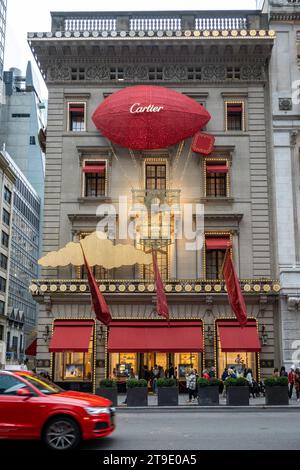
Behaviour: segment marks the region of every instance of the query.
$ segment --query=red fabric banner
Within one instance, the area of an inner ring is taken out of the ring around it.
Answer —
[[[82,251],[87,272],[89,286],[90,286],[91,295],[94,311],[97,319],[104,324],[108,326],[112,319],[109,308],[106,302],[102,293],[101,293],[97,283],[94,277],[90,267],[87,261],[82,245],[81,246]]]
[[[228,173],[228,168],[226,164],[223,164],[209,165],[207,163],[206,170],[209,173]]]
[[[164,287],[159,270],[157,262],[157,257],[156,252],[153,251],[153,265],[155,281],[156,285],[157,301],[156,310],[157,308],[157,313],[162,316],[169,322],[169,312],[166,295],[165,292]]]
[[[242,293],[239,280],[235,271],[231,256],[227,254],[223,270],[224,279],[226,284],[229,302],[236,317],[242,328],[247,324],[247,316],[246,305]]]

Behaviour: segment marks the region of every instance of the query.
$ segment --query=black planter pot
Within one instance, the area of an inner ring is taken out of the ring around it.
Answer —
[[[268,405],[289,405],[288,388],[287,386],[266,386],[265,389],[265,404]]]
[[[198,404],[202,406],[215,406],[219,405],[219,385],[211,385],[213,386],[198,387]]]
[[[226,389],[226,404],[230,406],[248,406],[249,404],[249,387],[247,386],[227,386]]]
[[[134,387],[132,388],[128,388],[127,391],[127,406],[130,407],[144,406],[148,406],[148,388],[146,387]]]
[[[106,387],[101,387],[96,389],[96,395],[109,399],[112,402],[113,406],[117,406],[118,402],[118,394],[117,387],[112,388]]]
[[[174,387],[158,387],[158,406],[177,406],[178,404],[178,387],[176,386]]]

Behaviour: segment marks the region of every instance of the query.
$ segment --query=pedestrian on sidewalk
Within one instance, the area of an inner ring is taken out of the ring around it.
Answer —
[[[248,383],[249,387],[249,395],[253,394],[252,395],[254,399],[255,397],[254,389],[253,385],[253,381],[252,370],[250,368],[246,370],[248,371],[247,372],[246,379]]]
[[[186,385],[189,396],[189,398],[188,402],[191,403],[195,398],[196,400],[197,387],[196,378],[196,374],[194,369],[191,369],[189,373],[186,378]]]
[[[292,398],[294,383],[294,379],[295,373],[293,368],[291,368],[289,373],[288,376],[288,380],[289,396],[290,400]]]
[[[280,370],[280,377],[288,377],[288,373],[286,371],[285,366],[282,366]]]
[[[299,396],[300,398],[300,369],[296,367],[294,379],[297,401],[298,402],[300,401]]]

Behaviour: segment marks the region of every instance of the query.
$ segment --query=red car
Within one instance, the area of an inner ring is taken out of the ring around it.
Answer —
[[[115,430],[115,409],[111,407],[112,403],[107,399],[90,394],[70,391],[65,391],[48,380],[29,372],[16,372],[0,371],[0,439],[42,439],[49,448],[56,450],[68,450],[73,449],[82,441],[106,436]]]

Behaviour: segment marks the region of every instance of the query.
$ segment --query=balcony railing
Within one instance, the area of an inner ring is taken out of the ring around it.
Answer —
[[[184,294],[202,294],[209,295],[226,294],[226,289],[224,281],[218,280],[192,279],[173,279],[164,281],[165,291],[169,294],[173,294],[177,295]],[[71,280],[59,279],[48,280],[40,279],[38,280],[33,280],[29,290],[33,296],[42,296],[51,294],[55,295],[70,294],[87,294],[90,292],[87,280],[69,279]],[[106,294],[118,295],[123,294],[135,294],[155,294],[155,285],[154,281],[139,279],[132,280],[127,279],[112,280],[97,280],[101,291]],[[257,295],[261,294],[266,295],[277,295],[281,289],[278,281],[269,279],[248,279],[246,280],[240,280],[242,291],[246,294]]]
[[[130,21],[130,31],[174,31],[181,30],[181,18],[131,18]]]
[[[206,31],[217,30],[241,30],[249,28],[248,27],[247,17],[232,17],[234,18],[228,17],[229,18],[224,17],[210,18],[200,17],[195,19],[195,29],[201,31],[208,30]]]
[[[189,19],[188,27],[186,21],[183,26],[183,19],[179,16],[152,16],[154,17],[130,16],[123,20],[119,25],[117,18],[101,16],[79,16],[75,15],[62,18],[62,22],[59,30],[64,31],[78,31],[82,32],[87,31],[96,31],[100,32],[105,31],[109,32],[112,31],[153,31],[155,32],[160,31],[164,32],[169,31],[180,31],[188,29],[201,31],[228,30],[238,30],[249,29],[248,21],[246,16],[232,17],[228,16],[216,17],[200,16]]]
[[[64,24],[64,30],[67,31],[116,31],[116,19],[110,18],[82,18],[71,18],[65,19]]]

